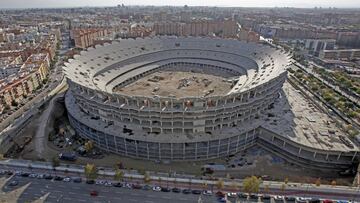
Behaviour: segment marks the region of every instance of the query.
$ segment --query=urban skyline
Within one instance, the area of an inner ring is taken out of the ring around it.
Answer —
[[[186,5],[190,6],[231,7],[288,7],[307,8],[320,7],[327,8],[331,7],[342,8],[360,8],[360,2],[355,0],[346,0],[342,1],[330,0],[320,0],[316,1],[306,0],[296,1],[288,0],[280,1],[282,0],[262,1],[258,0],[252,1],[243,1],[225,0],[220,2],[215,0],[208,0],[204,6],[203,1],[195,0],[196,1],[187,0],[183,0],[169,3],[168,1],[158,0],[132,0],[134,1],[128,0],[121,1],[111,0],[93,0],[87,1],[83,0],[75,1],[66,0],[62,1],[44,0],[33,0],[30,4],[26,3],[29,1],[19,0],[3,0],[0,6],[0,8],[55,8],[78,7],[91,7],[114,6],[121,4],[133,6],[135,5],[146,6],[150,5],[157,6],[181,6]]]

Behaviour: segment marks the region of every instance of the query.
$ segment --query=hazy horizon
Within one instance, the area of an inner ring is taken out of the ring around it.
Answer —
[[[360,8],[360,0],[344,0],[340,1],[336,0],[302,0],[298,1],[290,0],[273,0],[269,1],[253,0],[242,1],[230,0],[222,0],[221,3],[217,0],[207,0],[205,5],[201,3],[204,1],[196,0],[178,0],[170,4],[169,1],[159,0],[125,0],[121,1],[113,0],[62,0],[63,1],[55,0],[1,0],[0,8],[48,8],[71,7],[88,7],[109,6],[115,6],[119,4],[131,5],[133,6],[137,5],[142,6],[150,5],[157,6],[181,6],[185,5],[192,6],[204,6],[239,7],[291,7],[306,8],[321,7],[326,8],[330,7],[345,8]]]

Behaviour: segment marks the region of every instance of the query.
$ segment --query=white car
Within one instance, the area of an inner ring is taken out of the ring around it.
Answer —
[[[130,183],[126,183],[125,186],[127,188],[132,189],[133,187],[134,186]]]
[[[284,200],[284,196],[278,195],[277,195],[273,197],[275,201],[276,200]]]
[[[112,182],[110,182],[106,181],[104,185],[109,187],[112,186]]]
[[[65,182],[70,182],[71,180],[71,178],[69,177],[67,177],[62,180]]]
[[[30,174],[29,177],[31,178],[35,178],[39,175],[35,174]]]
[[[157,186],[155,186],[151,189],[154,191],[159,192],[161,191],[161,187]]]
[[[105,183],[105,181],[99,180],[94,183],[97,185],[104,185]]]
[[[208,190],[204,190],[203,193],[203,195],[211,196],[213,194],[212,191]]]
[[[227,195],[229,197],[237,197],[237,193],[233,192],[228,192]]]

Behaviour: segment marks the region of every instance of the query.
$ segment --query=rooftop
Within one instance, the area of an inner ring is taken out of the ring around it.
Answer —
[[[261,126],[302,145],[325,150],[350,151],[359,150],[358,146],[355,144],[347,137],[345,132],[337,126],[335,121],[319,109],[310,101],[305,98],[301,93],[288,83],[285,81],[280,98],[276,102],[274,108],[270,110],[271,116],[265,118],[266,122]]]

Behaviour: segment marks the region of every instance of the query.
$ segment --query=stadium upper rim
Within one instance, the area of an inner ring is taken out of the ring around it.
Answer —
[[[163,67],[170,64],[185,63],[201,64],[216,68],[223,71],[229,71],[234,74],[236,83],[227,94],[230,95],[247,91],[261,85],[265,85],[270,81],[275,79],[286,72],[289,60],[289,56],[282,50],[273,48],[268,45],[240,41],[233,39],[225,39],[198,37],[180,37],[166,36],[164,37],[144,38],[120,40],[89,48],[85,51],[81,51],[80,55],[75,55],[63,68],[68,79],[77,84],[87,88],[116,95],[122,95],[120,92],[113,92],[113,89],[119,85],[123,85],[131,83],[149,73],[160,70]],[[136,96],[143,97],[142,95],[123,95],[135,97]]]

